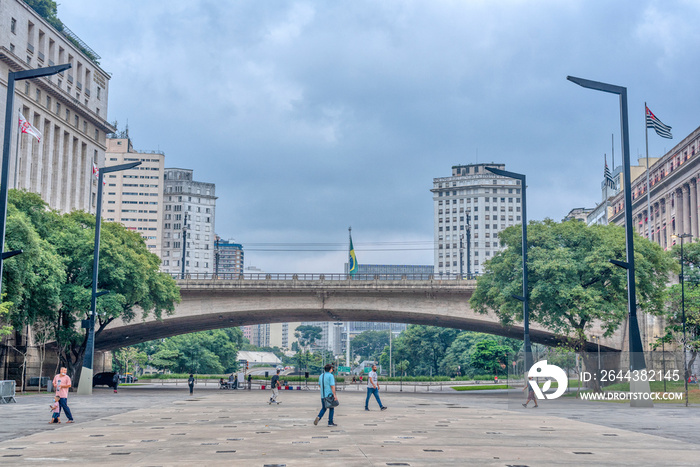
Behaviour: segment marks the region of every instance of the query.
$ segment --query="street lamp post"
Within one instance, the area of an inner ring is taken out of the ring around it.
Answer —
[[[96,310],[96,298],[110,292],[106,291],[97,292],[99,264],[99,251],[101,231],[101,223],[102,193],[104,174],[130,169],[141,164],[141,161],[124,164],[100,168],[98,174],[96,217],[93,262],[92,288],[90,317],[83,323],[83,327],[87,327],[87,341],[78,388],[78,394],[84,395],[88,395],[92,394],[92,387],[94,355],[94,342]]]
[[[567,76],[567,80],[586,88],[619,95],[620,107],[624,177],[625,220],[626,242],[626,262],[609,260],[614,264],[627,270],[628,306],[628,335],[630,359],[630,370],[646,370],[646,365],[638,322],[637,311],[635,275],[634,246],[634,230],[632,216],[631,180],[630,169],[629,135],[628,116],[627,91],[625,87],[589,80],[571,76]],[[649,381],[631,381],[630,390],[639,393],[650,393]],[[651,399],[636,399],[631,401],[632,406],[643,406],[650,407],[654,405]]]
[[[683,355],[684,375],[685,397],[685,405],[688,406],[688,374],[689,374],[687,366],[686,324],[685,307],[684,284],[684,252],[683,248],[684,242],[684,238],[692,238],[692,234],[687,233],[673,236],[680,239],[681,251],[681,273],[680,277],[681,287],[682,328],[683,336]]]
[[[463,257],[463,243],[464,235],[460,234],[459,252],[460,256],[460,263],[459,267],[460,267],[459,278],[461,281],[464,277],[463,272],[463,266],[464,262]]]
[[[472,279],[471,270],[471,252],[470,248],[471,244],[471,227],[470,223],[471,221],[469,212],[466,212],[466,223],[465,228],[466,232],[467,260],[467,279]]]
[[[9,180],[9,169],[10,149],[12,133],[14,97],[15,81],[37,78],[48,76],[64,71],[72,67],[69,63],[53,66],[8,73],[5,122],[3,146],[0,182],[0,253],[4,252],[5,235]],[[3,260],[10,256],[0,255],[0,295],[2,290]]]
[[[216,236],[215,241],[215,278],[218,278],[219,262],[220,257],[219,244],[219,238],[220,237]]]
[[[493,174],[519,180],[521,184],[522,194],[522,249],[523,289],[522,296],[513,295],[513,298],[520,300],[523,304],[524,351],[525,353],[525,371],[528,371],[532,365],[532,352],[529,331],[529,305],[528,282],[527,255],[527,213],[526,190],[526,175],[489,167],[484,168]]]
[[[185,279],[186,271],[185,267],[186,261],[187,234],[187,212],[188,211],[184,210],[184,204],[183,209],[184,213],[183,216],[184,220],[183,223],[182,246],[182,250],[181,279],[183,280]]]

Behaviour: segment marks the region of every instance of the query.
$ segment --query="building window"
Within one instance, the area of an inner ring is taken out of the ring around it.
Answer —
[[[17,22],[15,18],[11,18],[11,32],[14,34],[16,34],[16,26]]]

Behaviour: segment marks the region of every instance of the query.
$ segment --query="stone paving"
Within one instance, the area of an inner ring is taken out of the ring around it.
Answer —
[[[182,386],[178,388],[156,387],[120,388],[119,394],[97,389],[93,396],[72,396],[68,399],[77,423],[48,426],[50,396],[20,396],[18,404],[0,406],[3,419],[0,447],[0,465],[126,465],[149,466],[226,464],[231,465],[268,467],[319,466],[407,466],[474,465],[501,466],[582,465],[696,465],[700,462],[699,421],[697,409],[677,407],[638,410],[622,405],[560,400],[555,404],[542,403],[540,409],[516,409],[500,396],[446,391],[439,393],[390,393],[382,396],[389,409],[381,413],[373,400],[371,413],[363,410],[364,394],[358,390],[339,393],[341,405],[336,411],[336,427],[327,427],[325,419],[316,427],[312,423],[321,405],[317,391],[281,391],[278,405],[268,405],[269,391],[223,391],[199,388],[191,398]],[[647,425],[655,431],[640,430]]]

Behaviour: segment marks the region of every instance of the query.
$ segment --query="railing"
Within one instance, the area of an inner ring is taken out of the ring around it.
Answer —
[[[456,274],[423,274],[419,273],[399,274],[395,273],[377,274],[358,274],[354,275],[333,273],[246,273],[242,274],[234,273],[221,273],[217,274],[207,273],[185,273],[183,278],[183,273],[169,273],[169,275],[175,279],[194,280],[235,280],[240,281],[267,280],[292,281],[296,280],[305,281],[399,281],[403,280],[416,281],[468,280],[475,280],[477,275],[473,274],[469,276]]]
[[[12,402],[16,403],[15,394],[15,388],[16,382],[13,380],[7,380],[3,381],[0,381],[0,404],[3,404]]]

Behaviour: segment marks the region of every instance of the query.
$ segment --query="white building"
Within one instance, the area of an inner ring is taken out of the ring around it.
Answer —
[[[184,273],[192,275],[210,275],[214,273],[215,208],[216,202],[215,185],[211,183],[194,181],[192,169],[166,168],[164,178],[164,200],[162,255],[161,254],[162,270],[172,274],[182,272],[183,251],[184,253]],[[186,245],[182,242],[186,234]]]
[[[448,177],[434,178],[432,190],[434,203],[434,238],[435,244],[434,259],[435,275],[460,275],[460,252],[463,259],[463,274],[477,274],[483,272],[483,264],[493,257],[501,248],[498,236],[499,232],[508,227],[521,223],[521,190],[520,181],[492,174],[484,168],[489,167],[505,169],[505,165],[496,163],[461,165],[452,167],[452,176]]]
[[[54,209],[64,212],[82,210],[94,213],[96,204],[96,182],[92,176],[92,164],[104,165],[105,153],[105,135],[117,130],[107,122],[109,74],[98,65],[99,56],[66,27],[59,32],[23,1],[7,0],[0,3],[0,74],[3,83],[0,89],[0,105],[4,110],[6,103],[6,81],[9,71],[19,71],[69,63],[73,67],[56,75],[16,82],[13,119],[13,125],[17,124],[18,108],[27,120],[43,134],[40,141],[26,134],[20,134],[18,152],[16,151],[17,137],[16,127],[12,133],[11,156],[9,175],[10,187],[22,189],[37,193]],[[0,130],[4,132],[4,119],[1,120]]]
[[[159,151],[135,151],[130,140],[130,138],[107,138],[106,166],[111,166],[138,161],[142,163],[133,169],[109,173],[104,176],[102,215],[106,221],[119,222],[128,229],[136,231],[142,235],[150,252],[161,256],[161,242],[163,222],[163,186],[164,154]]]

